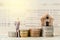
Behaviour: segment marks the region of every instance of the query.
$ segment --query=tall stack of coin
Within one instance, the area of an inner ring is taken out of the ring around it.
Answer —
[[[53,35],[53,27],[52,26],[48,27],[49,26],[44,26],[43,29],[43,37],[52,37]]]
[[[40,31],[42,30],[38,29],[30,29],[30,36],[33,37],[39,37],[40,35]]]
[[[29,30],[20,30],[20,36],[23,37],[28,37],[28,34]]]

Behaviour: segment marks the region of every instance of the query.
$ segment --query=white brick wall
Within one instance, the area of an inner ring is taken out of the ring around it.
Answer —
[[[22,13],[20,12],[21,10],[19,8],[17,8],[16,9],[14,8],[15,7],[15,5],[12,8],[11,7],[9,7],[8,8],[7,7],[5,8],[5,6],[4,7],[0,7],[0,13],[2,14],[0,15],[0,35],[8,35],[8,33],[9,31],[15,31],[15,27],[13,23],[14,23],[15,20],[16,19],[16,17],[20,17],[20,21],[21,21],[21,28],[25,27],[26,28],[27,27],[28,28],[28,27],[40,27],[40,25],[41,23],[40,23],[40,18],[41,18],[41,16],[44,14],[44,12],[48,11],[50,15],[52,15],[54,17],[54,25],[53,25],[54,26],[54,35],[60,35],[60,5],[53,5],[53,3],[57,3],[57,2],[60,2],[58,0],[50,1],[48,0],[48,2],[46,2],[46,0],[44,1],[41,0],[41,1],[38,0],[38,1],[37,0],[35,1],[35,0],[33,0],[33,1],[31,0],[31,1],[28,1],[30,4],[27,3],[27,1],[25,7],[28,7],[26,8],[27,9],[22,11]],[[8,25],[4,23],[12,23],[10,25]],[[44,3],[47,3],[47,5],[44,5]],[[54,9],[56,10],[54,11]],[[38,2],[36,3],[36,2]],[[10,6],[11,6],[12,4]],[[37,5],[37,4],[39,4]],[[16,11],[18,11],[16,12]],[[32,2],[31,2],[32,1]],[[31,3],[30,2],[31,2]],[[36,5],[35,4],[36,4]],[[42,5],[43,4],[43,5]],[[11,9],[10,8],[11,8]],[[59,10],[58,9],[59,9]],[[16,14],[16,15],[15,14]]]
[[[27,27],[40,27],[40,18],[41,18],[41,16],[44,14],[45,11],[39,11],[39,13],[38,12],[36,13],[34,11],[33,12],[29,12],[30,13],[30,16],[26,18],[24,21],[21,22],[21,28],[22,28],[24,27],[27,28]],[[60,18],[59,17],[60,17],[60,11],[52,11],[51,13],[49,11],[50,15],[52,15],[54,17],[54,25],[53,26],[54,26],[54,35],[60,35]],[[15,31],[15,27],[13,23],[10,26],[9,25],[4,25],[3,24],[0,26],[0,35],[7,35],[9,31]],[[12,19],[10,19],[11,20],[11,22],[15,22]],[[3,22],[4,23],[4,22]]]

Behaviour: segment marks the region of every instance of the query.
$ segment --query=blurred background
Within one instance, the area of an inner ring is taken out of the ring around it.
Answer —
[[[41,27],[40,23],[41,25],[40,20],[41,16],[44,15],[45,12],[48,12],[52,17],[53,15],[54,21],[54,25],[53,23],[54,31],[54,35],[60,35],[60,0],[0,0],[0,35],[7,36],[8,36],[8,32],[11,31],[15,31],[15,27],[14,23],[17,17],[18,18],[19,16],[20,20],[20,24],[21,22],[20,29],[24,27],[24,28],[37,27]]]

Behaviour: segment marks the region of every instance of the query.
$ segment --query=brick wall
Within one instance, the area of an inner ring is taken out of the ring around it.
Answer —
[[[49,5],[42,5],[40,6],[39,2],[38,5],[36,4],[36,5],[34,5],[34,3],[33,2],[35,2],[33,1],[32,3],[33,3],[32,5],[30,5],[31,8],[29,8],[29,6],[27,7],[29,9],[25,10],[26,12],[24,13],[23,11],[22,13],[18,13],[18,12],[21,12],[19,11],[15,13],[16,10],[14,11],[14,13],[9,11],[9,9],[3,7],[2,8],[0,8],[0,13],[2,14],[0,15],[0,35],[8,35],[8,33],[9,31],[15,31],[14,21],[15,21],[16,17],[20,17],[21,25],[20,28],[22,29],[23,28],[25,29],[25,28],[30,28],[30,27],[41,27],[41,25],[40,25],[41,23],[40,23],[40,19],[42,15],[47,11],[48,11],[50,15],[52,15],[54,19],[54,24],[53,24],[53,27],[54,27],[54,35],[60,35],[60,5],[51,5],[49,4]],[[13,7],[11,8],[11,11]],[[12,15],[12,13],[14,14]],[[15,14],[17,14],[16,16]],[[47,2],[47,3],[49,3]],[[35,6],[37,6],[35,7]],[[53,3],[53,2],[52,2]],[[15,14],[14,13],[15,13]],[[22,14],[23,13],[23,14]]]

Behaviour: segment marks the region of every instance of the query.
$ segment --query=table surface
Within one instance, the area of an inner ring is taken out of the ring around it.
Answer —
[[[20,38],[12,37],[0,36],[0,40],[59,40],[60,38],[60,36],[50,37],[30,37]]]

